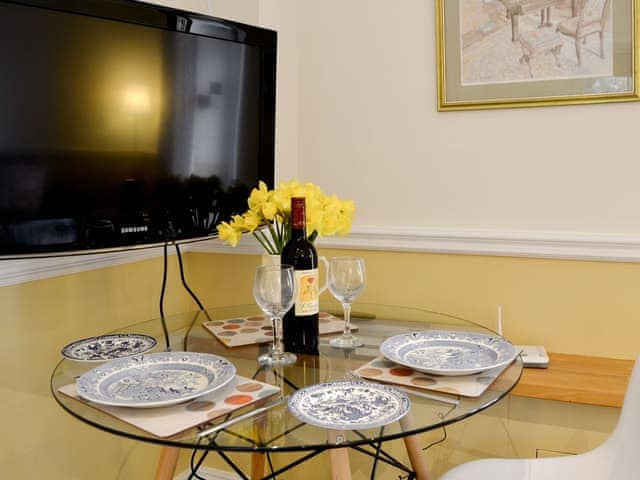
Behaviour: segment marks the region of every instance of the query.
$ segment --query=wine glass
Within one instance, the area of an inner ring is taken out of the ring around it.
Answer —
[[[254,283],[253,292],[256,302],[271,321],[273,326],[273,340],[271,350],[257,358],[260,365],[284,365],[296,362],[296,356],[292,353],[284,352],[282,341],[282,317],[293,305],[296,293],[294,267],[289,265],[280,264],[278,265],[265,265],[257,267]]]
[[[344,330],[341,336],[330,340],[330,345],[337,348],[342,348],[349,349],[364,345],[359,339],[351,334],[350,315],[351,317],[351,305],[356,298],[361,294],[365,287],[366,273],[364,259],[360,257],[332,257],[329,262],[330,266],[328,274],[328,285],[331,292],[336,299],[341,302],[344,314]]]

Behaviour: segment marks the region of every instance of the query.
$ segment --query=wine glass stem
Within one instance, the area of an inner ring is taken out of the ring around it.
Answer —
[[[349,303],[343,303],[342,306],[343,306],[344,318],[344,326],[343,337],[350,337],[351,335],[351,327],[350,323],[351,311],[351,304]]]
[[[280,316],[274,316],[272,320],[274,332],[272,347],[272,355],[274,358],[278,358],[282,357],[283,353],[282,336],[282,320]]]

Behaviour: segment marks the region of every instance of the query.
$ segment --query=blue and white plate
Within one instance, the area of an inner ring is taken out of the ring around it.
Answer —
[[[499,336],[472,332],[437,330],[428,330],[401,334],[385,339],[380,346],[380,352],[388,359],[394,362],[418,371],[431,374],[455,376],[472,374],[509,364],[515,359],[519,352],[511,343]]]
[[[85,373],[78,378],[76,384],[78,394],[83,398],[95,403],[113,406],[145,408],[172,405],[213,392],[229,383],[236,375],[235,366],[225,358],[211,354],[191,352],[161,352],[112,360]]]
[[[297,391],[293,394],[288,403],[289,409],[294,416],[303,422],[320,427],[339,430],[376,428],[400,419],[407,413],[410,407],[410,402],[406,394],[392,386],[362,381],[336,381],[310,386]]]
[[[155,338],[147,335],[131,333],[133,334],[113,334],[91,337],[75,341],[63,347],[61,353],[65,358],[76,361],[95,362],[99,362],[141,354],[153,349],[157,343]]]

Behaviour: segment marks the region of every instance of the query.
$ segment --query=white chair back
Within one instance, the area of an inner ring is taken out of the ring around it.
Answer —
[[[605,442],[595,449],[581,454],[550,458],[532,459],[486,459],[469,462],[452,469],[443,476],[440,480],[474,480],[478,479],[507,480],[640,480],[640,356],[638,356],[631,374],[620,415],[615,428]]]
[[[632,371],[628,385],[619,419],[614,430],[610,436],[598,450],[604,451],[611,463],[612,472],[610,478],[617,480],[630,480],[640,478],[640,356],[638,356]]]

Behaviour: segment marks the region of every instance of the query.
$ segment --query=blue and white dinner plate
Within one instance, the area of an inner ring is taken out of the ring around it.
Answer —
[[[425,331],[416,331],[398,335],[385,339],[379,347],[381,354],[391,361],[418,371],[431,374],[452,376],[469,375],[509,364],[515,359],[519,352],[511,343],[499,336],[472,332],[440,330],[429,330]]]
[[[235,366],[225,358],[211,354],[191,352],[161,352],[112,360],[85,373],[78,378],[76,384],[78,394],[83,398],[95,403],[113,406],[145,408],[172,405],[210,393],[228,384],[236,375]]]
[[[61,353],[64,357],[71,360],[89,362],[99,362],[141,354],[147,352],[155,347],[156,343],[156,339],[150,336],[141,334],[129,333],[131,334],[113,334],[91,337],[75,341],[62,348]]]
[[[336,381],[311,386],[296,391],[289,400],[288,407],[291,413],[300,420],[306,423],[320,427],[331,429],[342,430],[376,428],[400,419],[407,413],[410,407],[410,401],[405,393],[391,386],[363,381]]]

